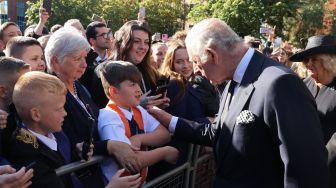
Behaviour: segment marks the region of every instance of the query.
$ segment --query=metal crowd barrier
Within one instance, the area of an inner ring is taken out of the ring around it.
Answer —
[[[208,154],[200,155],[201,146],[197,145],[190,144],[188,154],[188,161],[182,165],[146,183],[141,187],[146,188],[192,188],[196,187],[197,188],[212,187],[212,185],[214,174],[213,158],[212,154]],[[73,172],[94,164],[101,163],[105,158],[101,156],[94,156],[90,161],[84,162],[79,161],[68,164],[56,169],[56,174],[59,176]]]
[[[61,176],[65,174],[71,173],[73,172],[84,168],[95,164],[100,163],[104,160],[104,157],[102,156],[93,156],[91,160],[89,161],[84,162],[78,161],[65,165],[57,169],[56,168],[56,172],[57,176]]]

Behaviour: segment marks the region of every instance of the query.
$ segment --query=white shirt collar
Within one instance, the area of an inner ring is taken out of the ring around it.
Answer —
[[[106,50],[105,51],[105,56],[106,57],[102,58],[98,55],[96,59],[96,62],[100,62],[102,59],[104,61],[108,59],[108,54]]]
[[[233,76],[233,79],[236,83],[237,81],[237,86],[240,85],[241,82],[248,66],[250,61],[251,61],[253,55],[255,51],[253,48],[249,48],[241,60],[236,69]]]
[[[57,151],[57,144],[56,139],[52,133],[50,133],[46,136],[43,135],[35,132],[29,129],[28,129],[32,134],[36,136],[38,140],[39,140],[49,148],[54,151]]]
[[[118,106],[118,107],[124,114],[127,120],[128,118],[129,121],[132,120],[133,115],[132,111],[130,111],[126,109],[122,108]]]

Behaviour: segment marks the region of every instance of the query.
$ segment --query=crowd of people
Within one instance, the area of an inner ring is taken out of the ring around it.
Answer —
[[[0,187],[12,188],[17,187],[108,187],[137,187],[188,161],[188,146],[190,142],[204,145],[204,152],[214,152],[216,175],[213,187],[336,187],[336,128],[334,124],[336,116],[336,37],[329,35],[312,36],[307,41],[305,49],[296,49],[287,41],[278,47],[274,45],[274,33],[269,34],[269,39],[264,45],[256,40],[244,40],[224,22],[218,19],[204,19],[188,31],[178,31],[167,41],[163,41],[149,30],[150,24],[141,19],[128,21],[117,31],[112,31],[104,21],[92,21],[85,29],[79,19],[70,19],[62,25],[56,24],[48,31],[45,26],[49,18],[48,12],[42,6],[39,11],[39,22],[22,32],[15,22],[4,22],[0,27],[0,143]],[[55,169],[75,161],[88,161],[97,155],[107,158],[100,164],[96,164],[66,175],[57,176]]]

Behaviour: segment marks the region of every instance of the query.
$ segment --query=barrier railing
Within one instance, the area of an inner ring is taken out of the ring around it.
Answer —
[[[91,160],[89,161],[84,162],[78,161],[65,165],[57,169],[56,168],[56,172],[57,176],[61,176],[65,174],[71,173],[73,172],[84,168],[95,164],[100,163],[104,160],[104,157],[102,156],[93,156]]]
[[[207,187],[211,187],[212,180],[214,176],[213,159],[212,154],[205,154],[200,156],[200,152],[201,146],[197,145],[190,144],[188,154],[188,161],[180,166],[146,183],[146,184],[141,187],[146,188],[157,188],[155,187],[164,188],[182,188]],[[94,164],[101,163],[105,158],[101,156],[94,156],[90,161],[84,162],[80,162],[80,161],[68,164],[56,169],[56,174],[59,176],[76,171]],[[198,180],[202,180],[199,183]]]

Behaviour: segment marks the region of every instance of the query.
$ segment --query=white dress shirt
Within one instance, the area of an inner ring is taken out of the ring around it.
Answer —
[[[98,130],[101,140],[107,140],[120,141],[132,145],[129,139],[126,135],[125,127],[118,113],[111,109],[107,107],[100,110],[98,120]],[[141,106],[137,106],[141,113],[144,125],[144,134],[149,133],[154,131],[158,127],[160,123],[143,108]],[[110,158],[101,163],[103,174],[107,180],[110,180],[117,171],[120,168],[114,159]],[[127,120],[131,120],[133,116],[133,113],[123,108],[118,107],[122,112]]]
[[[35,132],[29,129],[28,129],[33,135],[37,137],[37,139],[47,146],[49,148],[54,151],[57,151],[57,144],[56,139],[52,133],[50,133],[46,136],[43,135]]]

